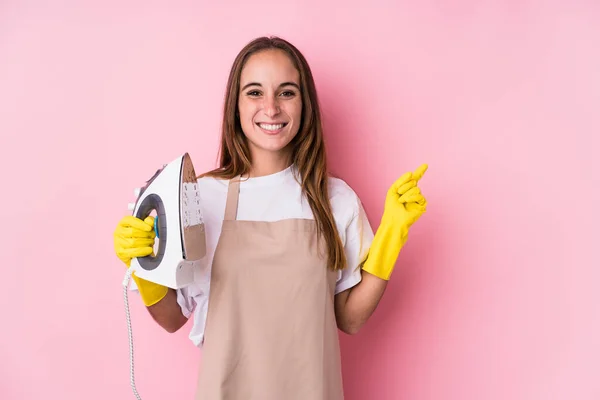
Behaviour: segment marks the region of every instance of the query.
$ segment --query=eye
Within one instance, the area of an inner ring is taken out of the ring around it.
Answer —
[[[290,90],[286,91],[285,91],[280,94],[284,97],[292,97],[296,95],[297,94],[293,91],[288,91]]]

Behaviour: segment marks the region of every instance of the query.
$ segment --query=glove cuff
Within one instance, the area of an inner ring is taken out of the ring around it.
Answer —
[[[362,269],[384,280],[389,280],[394,268],[400,251],[407,239],[408,234],[408,230],[400,228],[391,224],[382,223],[379,227],[375,235],[366,260],[363,265]]]
[[[161,300],[167,295],[168,291],[168,287],[156,284],[138,277],[134,273],[132,276],[139,290],[143,303],[148,307],[153,305],[157,303]]]

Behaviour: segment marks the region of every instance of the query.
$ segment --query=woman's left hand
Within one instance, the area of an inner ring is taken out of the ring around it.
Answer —
[[[408,172],[401,176],[390,188],[387,193],[386,198],[384,212],[382,219],[382,223],[389,223],[395,225],[400,229],[404,229],[408,230],[420,217],[426,210],[427,202],[420,189],[417,184],[427,170],[428,164],[423,164],[413,172]]]
[[[426,210],[427,202],[417,184],[428,168],[427,164],[423,164],[413,172],[408,172],[402,175],[389,189],[386,196],[384,211],[381,221],[371,245],[367,259],[363,266],[363,270],[388,281],[393,270],[400,251],[408,239],[408,233],[410,228],[421,216]]]

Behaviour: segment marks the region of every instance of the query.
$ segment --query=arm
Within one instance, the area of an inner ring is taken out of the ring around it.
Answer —
[[[177,331],[182,327],[183,327],[188,320],[181,312],[181,308],[177,302],[177,294],[173,289],[169,289],[166,295],[159,302],[147,307],[147,309],[154,320],[164,329],[169,333],[173,333]]]
[[[423,165],[413,173],[407,173],[397,180],[388,191],[384,211],[380,225],[371,243],[366,260],[360,265],[361,281],[355,286],[335,296],[335,309],[337,324],[340,330],[349,334],[355,334],[365,323],[375,310],[385,291],[387,283],[394,268],[400,251],[406,242],[409,229],[426,210],[426,201],[416,184],[426,171],[427,166]]]
[[[386,289],[388,281],[371,274],[363,271],[360,283],[353,287],[340,293],[335,296],[335,311],[338,328],[347,334],[352,335],[357,333],[370,317],[375,310]]]
[[[144,304],[154,320],[166,331],[172,333],[180,329],[187,321],[177,301],[177,294],[174,290],[137,277],[134,272],[131,277],[135,282]],[[114,248],[117,256],[129,269],[132,257],[143,257],[152,254],[155,239],[154,224],[154,218],[150,216],[143,220],[127,215],[120,221],[113,235],[114,239]]]

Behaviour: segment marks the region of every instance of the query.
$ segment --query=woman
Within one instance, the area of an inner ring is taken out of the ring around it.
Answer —
[[[406,241],[409,228],[425,210],[426,202],[417,185],[427,166],[405,174],[389,189],[380,226],[374,236],[358,197],[343,180],[328,176],[319,105],[311,71],[303,55],[291,44],[281,39],[263,37],[250,42],[235,59],[229,78],[224,109],[219,168],[205,174],[198,179],[205,222],[208,254],[204,274],[194,285],[176,291],[134,277],[142,298],[156,322],[169,332],[179,330],[193,313],[194,324],[190,334],[192,341],[203,349],[203,361],[198,384],[197,399],[324,400],[343,399],[343,393],[337,328],[349,334],[357,332],[374,311],[384,291],[400,250]],[[150,255],[154,241],[153,217],[142,220],[127,216],[119,224],[115,232],[115,251],[127,266],[132,258]]]

